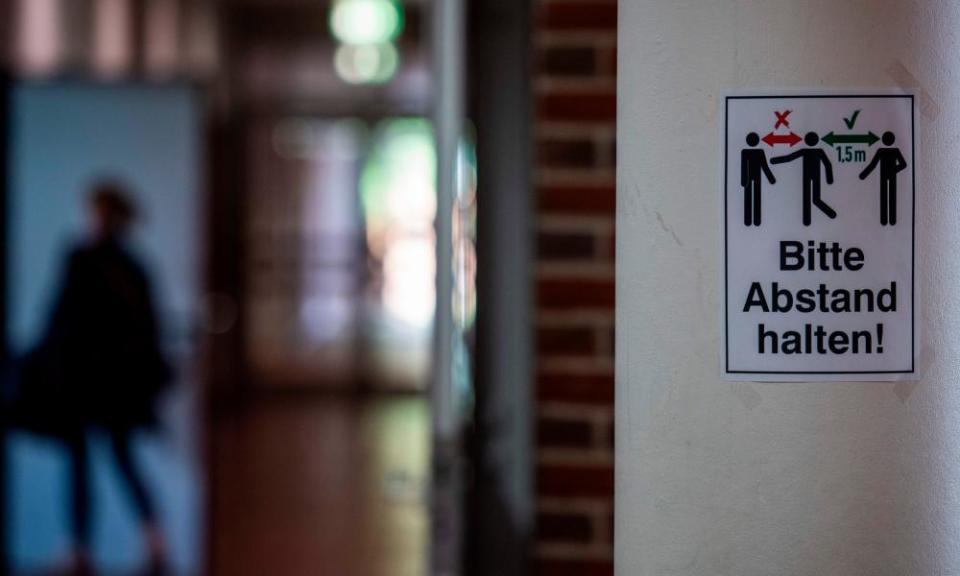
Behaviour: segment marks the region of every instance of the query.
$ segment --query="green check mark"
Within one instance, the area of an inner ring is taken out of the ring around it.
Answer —
[[[860,110],[856,110],[849,119],[847,118],[843,118],[844,122],[848,129],[853,129],[860,112]]]

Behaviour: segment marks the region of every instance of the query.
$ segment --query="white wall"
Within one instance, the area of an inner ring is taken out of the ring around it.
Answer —
[[[960,84],[957,40],[960,35],[960,3],[947,1],[757,0],[621,0],[619,30],[617,257],[617,431],[616,567],[618,575],[891,575],[960,573],[960,284],[960,196],[957,184],[960,137]],[[756,384],[723,382],[719,377],[720,329],[720,97],[725,91],[752,89],[897,87],[911,75],[918,80],[917,231],[922,380],[915,383],[820,383]]]

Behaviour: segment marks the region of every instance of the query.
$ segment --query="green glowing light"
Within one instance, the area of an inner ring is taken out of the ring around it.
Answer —
[[[399,57],[396,49],[391,43],[377,45],[356,45],[344,44],[338,47],[335,55],[334,64],[337,75],[346,82],[353,84],[384,84],[393,78],[397,72],[399,65]]]
[[[436,154],[431,123],[424,118],[387,119],[378,126],[374,146],[363,169],[360,185],[362,207],[368,224],[377,225],[385,220],[402,221],[401,216],[414,212],[421,219],[431,225],[435,211]]]
[[[342,43],[354,45],[367,45],[388,43],[394,40],[403,29],[403,17],[402,10],[396,0],[336,0],[330,14],[330,28],[335,38]]]

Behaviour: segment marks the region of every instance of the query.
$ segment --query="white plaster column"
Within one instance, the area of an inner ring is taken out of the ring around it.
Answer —
[[[960,574],[960,183],[960,3],[946,0],[621,0],[619,34],[617,253],[616,571],[619,576],[772,575],[847,576]],[[720,379],[721,147],[721,95],[733,90],[898,88],[914,89],[918,97],[916,218],[918,306],[921,380],[909,383],[845,382],[771,384],[726,382]]]

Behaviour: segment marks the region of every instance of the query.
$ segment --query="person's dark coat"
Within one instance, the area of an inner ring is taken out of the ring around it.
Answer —
[[[48,433],[65,434],[86,426],[100,426],[115,430],[155,425],[157,397],[170,380],[171,372],[160,348],[157,321],[148,280],[142,267],[119,242],[103,241],[76,248],[70,255],[46,333],[40,344],[24,361],[21,379],[22,395],[33,399],[25,403],[28,411],[45,410],[45,415],[26,416],[28,429],[31,419]]]

